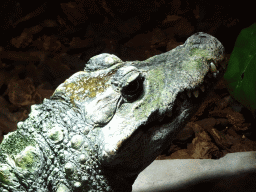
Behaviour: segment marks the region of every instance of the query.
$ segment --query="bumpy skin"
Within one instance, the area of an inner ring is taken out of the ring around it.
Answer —
[[[192,36],[182,45],[168,52],[150,58],[144,61],[124,62],[114,55],[106,54],[101,54],[91,58],[87,64],[84,71],[77,72],[58,87],[50,99],[45,99],[42,104],[32,106],[29,118],[23,122],[19,122],[17,131],[7,134],[0,146],[0,192],[20,191],[55,192],[66,192],[77,191],[81,192],[96,191],[114,191],[119,192],[132,190],[132,185],[139,173],[146,167],[169,145],[171,141],[187,122],[198,107],[206,93],[212,86],[221,73],[222,69],[218,63],[223,59],[224,47],[217,39],[207,34],[200,32]]]

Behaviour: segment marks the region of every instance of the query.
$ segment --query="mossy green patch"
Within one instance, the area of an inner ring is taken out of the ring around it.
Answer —
[[[72,100],[76,99],[77,100],[84,99],[82,98],[78,98],[76,94],[75,93],[81,88],[83,88],[84,94],[83,92],[84,97],[95,97],[97,93],[100,93],[104,91],[104,90],[109,86],[105,84],[109,79],[109,77],[104,76],[102,77],[90,77],[85,79],[81,79],[81,80],[75,83],[71,83],[67,85],[66,84],[66,89],[73,92],[71,99]]]
[[[24,169],[28,169],[32,168],[35,162],[37,162],[38,159],[37,156],[34,151],[36,150],[34,149],[36,148],[28,146],[30,147],[28,147],[23,151],[22,152],[22,153],[17,155],[15,159],[15,161],[16,165]]]
[[[105,91],[110,85],[110,82],[109,84],[107,83],[110,79],[112,75],[116,72],[117,69],[111,71],[106,74],[102,74],[97,76],[98,77],[85,77],[76,79],[75,84],[74,82],[70,83],[64,84],[64,86],[66,90],[65,91],[70,94],[70,99],[73,104],[74,102],[74,100],[83,100],[87,97],[91,98],[95,97],[98,93],[101,93]]]
[[[205,62],[210,55],[208,51],[206,50],[199,49],[197,48],[193,48],[195,49],[191,49],[190,53],[189,53],[191,58],[195,58],[193,60],[189,60],[191,61],[185,64],[187,65],[184,65],[184,69],[187,71],[198,71],[202,70],[205,64]]]
[[[162,98],[158,95],[161,94],[164,89],[164,81],[165,75],[163,71],[163,68],[157,68],[153,70],[150,70],[147,75],[147,80],[150,84],[150,86],[147,95],[146,94],[143,98],[143,102],[138,106],[135,108],[140,108],[139,110],[135,110],[134,113],[137,122],[138,121],[139,121],[146,118],[150,115],[151,111],[151,110],[158,109],[161,102],[161,101],[158,100]]]
[[[15,155],[16,155],[22,151],[28,146],[36,146],[36,142],[33,136],[34,135],[26,136],[25,136],[21,134],[16,131],[14,132],[9,133],[3,141],[0,146],[0,153],[3,154],[9,154],[13,159]]]
[[[210,55],[208,51],[204,49],[202,49],[194,48],[190,50],[190,55],[191,57],[196,56],[206,58],[210,57]]]

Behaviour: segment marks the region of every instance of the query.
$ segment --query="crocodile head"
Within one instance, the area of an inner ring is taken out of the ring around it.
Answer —
[[[166,53],[155,56],[141,62],[126,62],[111,78],[111,87],[99,97],[94,99],[93,106],[86,110],[86,114],[96,115],[97,122],[101,122],[100,131],[97,138],[97,144],[101,146],[99,150],[100,156],[99,161],[114,174],[130,177],[136,176],[156,158],[170,143],[174,139],[176,135],[185,125],[198,108],[206,94],[213,86],[217,79],[223,71],[220,63],[223,59],[224,48],[220,42],[215,38],[205,33],[197,33],[189,38],[184,44]],[[108,113],[102,113],[101,108],[108,103]],[[94,106],[97,106],[94,111],[90,109]]]
[[[86,182],[81,180],[75,169],[86,172],[79,165],[92,155],[92,161],[97,161],[97,166],[92,169],[97,170],[104,176],[100,179],[108,182],[109,190],[122,191],[131,191],[131,187],[139,173],[151,163],[171,142],[198,108],[209,89],[211,89],[223,70],[220,64],[223,58],[224,48],[217,39],[205,33],[199,32],[188,38],[185,43],[168,52],[155,56],[143,61],[124,62],[114,55],[102,54],[92,57],[86,65],[85,70],[74,74],[57,88],[50,100],[44,100],[44,108],[32,107],[30,118],[39,118],[40,114],[47,114],[46,109],[57,108],[52,116],[42,115],[42,123],[47,116],[51,124],[47,128],[38,122],[34,127],[33,137],[35,141],[34,148],[24,148],[13,157],[14,161],[21,161],[22,154],[29,154],[29,150],[36,150],[37,157],[44,155],[37,151],[48,149],[54,151],[55,160],[65,156],[64,160],[59,159],[58,164],[53,164],[67,174],[63,176],[63,183],[52,181],[52,186],[57,185],[56,190],[74,191],[74,187],[85,189],[92,189],[85,186]],[[4,140],[1,153],[8,153],[7,146],[8,142]],[[26,126],[20,123],[18,127],[23,130]],[[44,142],[48,143],[43,147],[39,146]],[[52,165],[45,165],[49,170]],[[37,136],[39,134],[43,135],[43,139]],[[37,167],[41,160],[37,159]],[[69,152],[71,147],[74,152]],[[73,174],[72,178],[67,175]]]

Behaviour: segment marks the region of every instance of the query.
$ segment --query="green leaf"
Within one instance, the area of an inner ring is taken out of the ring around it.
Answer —
[[[227,84],[227,87],[231,95],[244,106],[246,107],[254,113],[256,109],[256,24],[254,24],[249,27],[242,30],[239,35],[236,41],[234,49],[232,52],[224,78]]]

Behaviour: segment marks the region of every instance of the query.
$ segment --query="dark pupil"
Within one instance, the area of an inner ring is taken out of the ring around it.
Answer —
[[[136,92],[139,86],[139,84],[138,80],[136,80],[132,82],[126,87],[125,86],[125,90],[123,90],[127,93],[131,93],[129,94]]]

